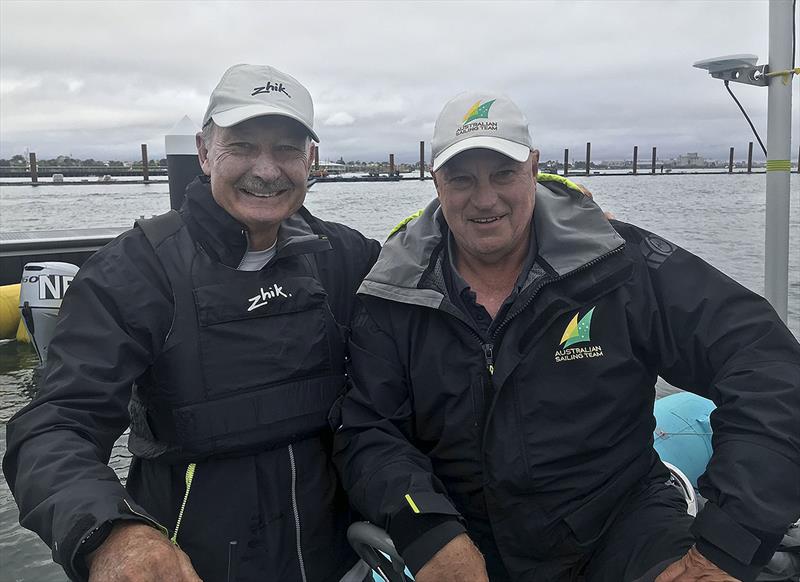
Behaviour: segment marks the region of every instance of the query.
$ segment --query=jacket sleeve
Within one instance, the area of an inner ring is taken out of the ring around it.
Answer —
[[[50,344],[47,364],[37,397],[13,417],[7,425],[7,450],[3,463],[3,470],[20,510],[20,524],[38,534],[52,550],[53,557],[73,580],[86,578],[83,559],[75,560],[82,539],[103,523],[115,520],[137,520],[157,525],[130,497],[112,469],[107,465],[115,441],[129,425],[128,408],[132,383],[148,367],[170,324],[172,308],[168,289],[163,288],[164,280],[150,249],[135,248],[136,237],[124,235],[84,263],[65,296],[54,336]],[[149,251],[150,258],[142,257],[142,251]]]
[[[694,255],[649,233],[644,233],[636,251],[644,277],[649,279],[650,304],[649,319],[641,325],[644,345],[648,345],[662,377],[675,386],[711,399],[717,407],[710,417],[713,430],[713,454],[705,472],[698,482],[701,494],[709,501],[692,525],[699,552],[742,581],[753,580],[760,568],[768,561],[788,527],[800,514],[800,345],[764,298],[746,289]]]
[[[379,326],[363,303],[357,307],[352,323],[352,333],[350,345],[352,386],[343,402],[341,424],[335,436],[334,460],[342,476],[344,486],[354,507],[371,521],[387,530],[412,571],[416,572],[431,557],[452,538],[464,531],[460,516],[447,496],[444,486],[434,474],[430,459],[414,445],[414,416],[409,381],[391,332]],[[374,301],[372,309],[381,309],[380,301]]]

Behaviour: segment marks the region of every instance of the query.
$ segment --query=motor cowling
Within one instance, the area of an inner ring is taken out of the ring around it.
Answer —
[[[24,265],[19,301],[21,316],[41,363],[46,363],[48,346],[54,332],[58,314],[63,298],[78,271],[78,266],[61,262],[37,262]]]

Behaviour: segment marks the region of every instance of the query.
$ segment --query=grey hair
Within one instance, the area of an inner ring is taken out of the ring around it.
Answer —
[[[217,127],[212,118],[207,123],[201,130],[201,134],[203,142],[207,149],[210,147],[214,132],[216,127]]]

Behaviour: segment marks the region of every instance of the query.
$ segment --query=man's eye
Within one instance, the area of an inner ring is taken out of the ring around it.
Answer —
[[[508,169],[504,170],[503,170],[496,172],[495,176],[500,179],[507,179],[513,176],[515,171]]]
[[[288,144],[283,144],[276,146],[276,150],[279,151],[291,152],[296,151],[301,151],[299,150],[301,149],[294,145]]]
[[[468,185],[471,181],[469,177],[465,176],[453,176],[449,181],[452,185],[457,186],[464,186]]]
[[[235,142],[228,145],[230,146],[227,147],[237,150],[244,151],[249,150],[252,148],[252,144],[245,142]]]

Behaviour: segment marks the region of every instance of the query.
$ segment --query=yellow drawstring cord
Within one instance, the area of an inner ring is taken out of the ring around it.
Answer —
[[[177,545],[177,537],[188,499],[196,467],[196,463],[190,463],[187,468],[185,475],[186,491],[180,508],[179,513],[173,535],[170,539],[173,544]]]

